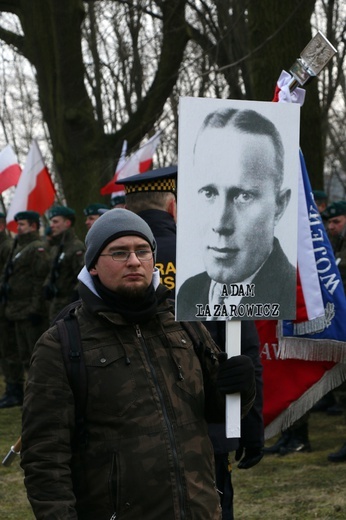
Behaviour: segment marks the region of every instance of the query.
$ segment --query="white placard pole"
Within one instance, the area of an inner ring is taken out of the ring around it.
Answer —
[[[240,438],[241,434],[240,428],[241,414],[241,402],[240,393],[230,394],[226,395],[226,438]],[[229,320],[225,322],[226,324],[226,352],[228,358],[236,355],[240,355],[241,351],[241,321],[237,320]]]

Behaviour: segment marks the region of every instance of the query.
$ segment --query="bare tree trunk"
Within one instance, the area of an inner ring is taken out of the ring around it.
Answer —
[[[273,0],[264,0],[260,2],[253,0],[248,4],[250,50],[252,50],[251,67],[252,88],[254,99],[266,101],[271,99],[274,91],[276,81],[283,69],[287,71],[312,37],[310,21],[316,0],[293,0],[289,2]],[[305,158],[311,181],[314,188],[323,188],[323,158],[321,124],[321,113],[316,80],[307,86],[306,100],[301,112],[301,145]]]

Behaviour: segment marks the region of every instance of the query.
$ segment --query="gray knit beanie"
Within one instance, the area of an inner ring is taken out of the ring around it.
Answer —
[[[89,270],[94,266],[102,250],[112,241],[119,237],[132,235],[139,236],[146,240],[149,244],[154,254],[154,262],[156,258],[156,242],[149,226],[143,219],[131,211],[120,208],[116,208],[108,211],[99,217],[94,223],[87,233],[85,240],[86,247],[85,260],[86,268]]]

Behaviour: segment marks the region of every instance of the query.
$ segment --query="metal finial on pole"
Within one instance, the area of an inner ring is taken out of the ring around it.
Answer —
[[[317,33],[310,41],[301,53],[299,58],[297,58],[289,70],[290,73],[293,77],[291,83],[288,85],[291,92],[298,86],[303,86],[317,76],[330,60],[337,52],[335,48],[319,30]]]

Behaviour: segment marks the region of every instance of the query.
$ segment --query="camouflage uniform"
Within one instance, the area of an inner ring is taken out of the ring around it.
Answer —
[[[6,391],[9,392],[8,385],[14,385],[18,384],[22,385],[23,381],[23,372],[22,363],[20,362],[18,350],[15,339],[14,323],[6,320],[4,302],[1,300],[0,307],[0,325],[1,329],[0,342],[0,346],[1,364],[4,377],[6,384]],[[0,271],[2,278],[4,275],[4,270],[8,259],[11,253],[13,246],[13,240],[4,230],[0,234]]]
[[[11,274],[8,280],[8,290],[5,308],[5,315],[8,320],[14,322],[16,337],[20,358],[24,365],[28,366],[34,345],[38,338],[47,327],[47,312],[42,297],[42,286],[49,270],[49,257],[47,249],[43,241],[40,239],[38,230],[17,237],[17,245],[12,256],[12,265]]]
[[[77,238],[73,229],[69,229],[51,240],[51,271],[45,282],[46,294],[46,299],[50,300],[49,309],[49,317],[50,321],[68,304],[78,298],[77,289],[77,277],[79,273],[84,265],[84,257],[85,247],[82,241]]]
[[[71,437],[75,423],[73,397],[64,366],[56,326],[48,330],[36,345],[29,376],[23,408],[22,460],[28,497],[37,518],[99,520],[114,518],[133,520],[216,520],[221,518],[220,504],[214,481],[213,451],[205,420],[224,420],[224,400],[214,386],[218,364],[216,356],[217,348],[204,328],[198,323],[205,341],[201,345],[201,356],[204,361],[204,375],[190,339],[180,323],[176,322],[166,297],[169,292],[162,284],[157,291],[159,303],[155,315],[140,326],[132,325],[113,312],[84,285],[80,290],[83,300],[81,307],[77,309],[88,381],[88,396],[86,410],[88,441],[86,448],[80,452],[80,470],[71,476]],[[253,391],[243,401],[244,413],[253,402]]]

